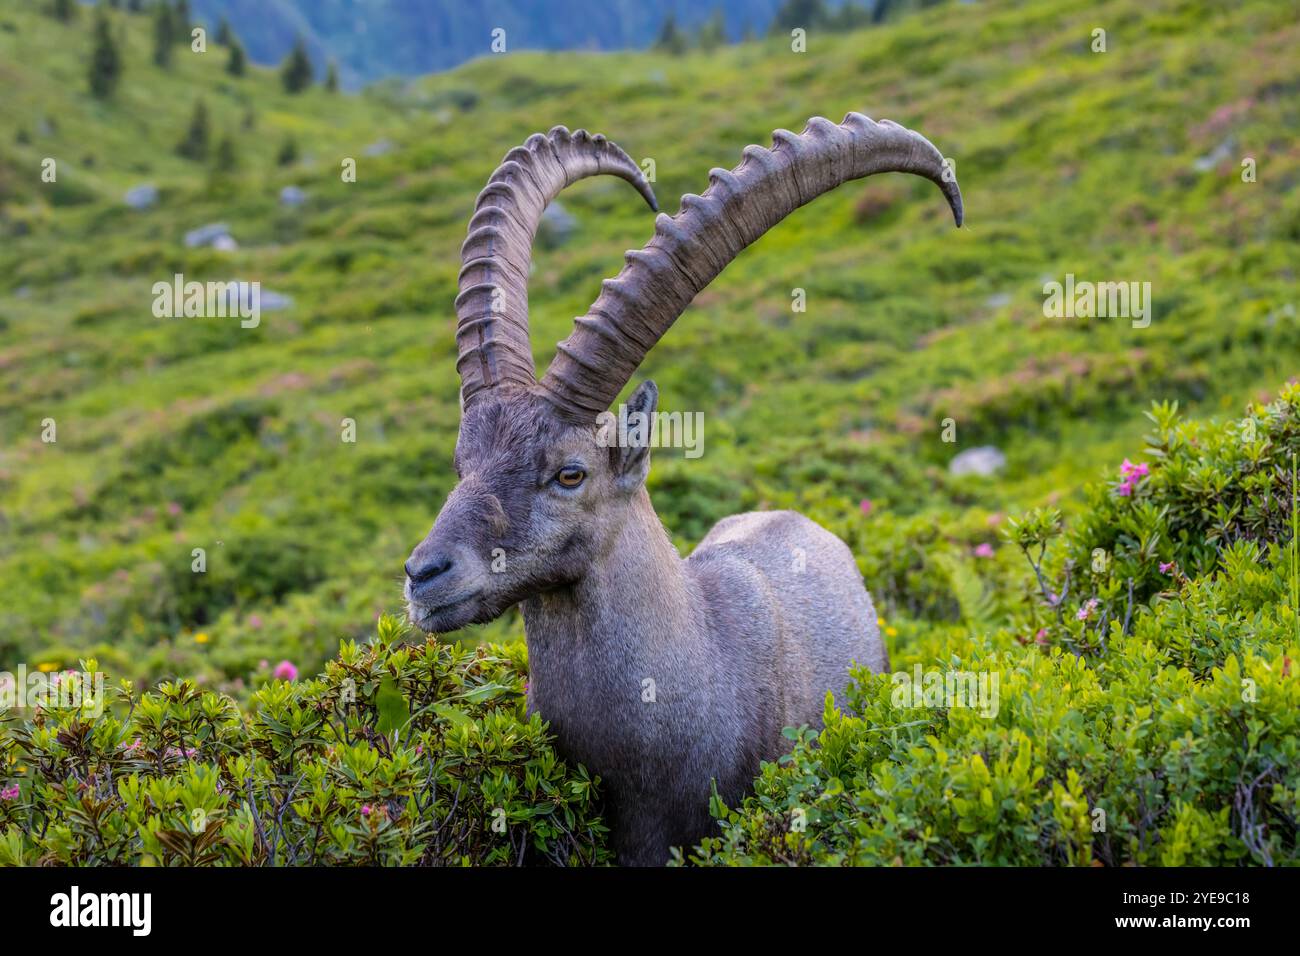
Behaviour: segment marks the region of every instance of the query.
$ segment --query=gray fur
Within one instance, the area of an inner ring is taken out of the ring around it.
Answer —
[[[851,112],[840,125],[815,116],[799,135],[778,129],[771,149],[749,146],[733,171],[714,169],[704,195],[686,195],[676,216],[659,215],[651,242],[626,256],[626,264],[574,327],[540,382],[535,376],[529,340],[526,287],[532,238],[544,208],[564,187],[586,176],[610,174],[627,180],[657,209],[650,185],[626,153],[602,137],[558,127],[508,153],[480,195],[464,247],[456,308],[463,413],[455,464],[460,479],[425,540],[410,554],[405,592],[411,621],[428,631],[444,632],[491,620],[518,603],[523,609],[531,675],[528,707],[549,721],[561,752],[604,778],[615,849],[622,864],[662,864],[673,846],[694,844],[712,831],[708,805],[712,784],[729,804],[746,795],[762,761],[776,758],[785,749],[784,726],[821,726],[825,694],[842,690],[854,662],[880,673],[889,667],[870,598],[847,545],[805,517],[788,511],[736,515],[719,522],[687,559],[679,558],[643,487],[649,464],[648,448],[603,448],[598,442],[598,419],[624,387],[644,357],[692,300],[738,253],[792,211],[845,182],[893,170],[923,176],[940,187],[959,226],[964,216],[960,191],[943,156],[923,135]],[[658,390],[645,381],[627,402],[631,410],[654,413]],[[561,480],[580,472],[586,477],[571,488]]]
[[[662,865],[673,845],[692,845],[712,831],[708,805],[712,780],[724,800],[735,803],[748,791],[761,763],[784,752],[784,726],[820,726],[826,692],[842,690],[854,662],[882,672],[889,667],[871,603],[849,548],[835,536],[794,511],[748,513],[721,520],[686,560],[679,558],[643,487],[649,463],[647,449],[605,449],[596,444],[596,427],[571,424],[532,391],[505,389],[467,413],[456,455],[460,480],[428,536],[411,554],[406,590],[411,619],[426,630],[443,632],[490,619],[521,602],[530,661],[529,709],[549,721],[563,755],[602,776],[615,848],[623,865]],[[575,492],[555,485],[555,472],[570,462],[581,464],[588,477]],[[646,381],[628,404],[653,412],[656,392]],[[452,564],[431,580],[419,580],[423,569],[442,566]],[[493,549],[504,555],[504,569],[491,571]]]

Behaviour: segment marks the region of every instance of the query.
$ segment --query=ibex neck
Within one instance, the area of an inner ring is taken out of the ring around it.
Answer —
[[[552,656],[563,659],[562,667],[571,668],[575,659],[584,658],[588,666],[599,666],[595,659],[610,654],[609,667],[620,661],[633,666],[641,656],[672,644],[688,641],[697,603],[694,586],[643,488],[632,506],[632,511],[609,551],[594,563],[588,574],[579,582],[526,601],[522,606],[534,684],[547,679]]]

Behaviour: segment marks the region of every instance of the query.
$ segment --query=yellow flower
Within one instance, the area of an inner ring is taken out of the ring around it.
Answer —
[[[879,627],[885,627],[885,621],[882,617],[878,617],[877,622]]]
[[[885,628],[885,634],[890,637],[896,637],[898,633],[897,629],[891,626]]]
[[[43,673],[50,673],[59,669],[59,664],[56,662],[43,662],[38,665],[38,670]]]
[[[194,635],[194,641],[199,644],[206,644],[209,640],[209,635],[205,632],[199,632]]]

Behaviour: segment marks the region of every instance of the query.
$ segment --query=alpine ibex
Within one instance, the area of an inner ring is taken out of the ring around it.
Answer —
[[[812,521],[792,511],[743,513],[720,521],[685,561],[672,545],[646,493],[648,447],[603,447],[597,424],[647,354],[697,294],[745,248],[791,212],[846,181],[889,171],[917,173],[940,186],[960,227],[961,194],[939,151],[919,133],[851,112],[840,126],[814,117],[800,135],[778,129],[771,149],[749,146],[735,170],[714,169],[704,195],[685,195],[677,216],[658,215],[654,238],[642,249],[627,252],[625,266],[575,326],[539,382],[533,368],[526,292],[533,236],[545,207],[566,185],[605,172],[627,180],[657,210],[651,186],[625,152],[601,136],[557,127],[509,152],[480,194],[463,249],[456,306],[462,417],[454,459],[458,479],[428,535],[405,563],[409,618],[427,632],[445,632],[490,620],[521,603],[530,665],[528,707],[549,722],[563,755],[604,778],[614,846],[622,864],[662,864],[674,845],[692,845],[708,833],[711,780],[727,802],[744,796],[763,761],[782,753],[784,726],[820,725],[826,691],[841,691],[853,662],[882,673],[889,665],[870,598],[847,545]],[[658,389],[647,379],[628,399],[629,412],[655,413]]]

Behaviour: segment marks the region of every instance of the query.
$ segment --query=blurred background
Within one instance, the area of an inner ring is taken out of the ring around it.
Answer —
[[[998,602],[1004,516],[1034,504],[1074,505],[1080,489],[1140,450],[1151,401],[1177,401],[1189,414],[1213,419],[1271,394],[1297,370],[1295,271],[1300,230],[1296,6],[1288,1],[963,2],[736,0],[710,4],[580,0],[464,4],[445,0],[0,1],[0,669],[70,667],[92,650],[110,673],[147,679],[184,674],[239,694],[286,663],[307,674],[400,605],[401,566],[449,491],[458,412],[453,309],[460,245],[476,195],[507,150],[556,124],[602,132],[652,168],[665,211],[774,130],[856,110],[917,128],[953,160],[967,203],[967,227],[957,231],[933,185],[901,175],[848,184],[796,213],[735,261],[678,322],[641,370],[661,387],[661,407],[705,413],[704,456],[656,453],[649,490],[676,543],[687,551],[720,516],[755,507],[798,507],[850,542],[891,632],[961,617],[970,583]],[[618,180],[585,180],[550,208],[538,239],[529,294],[538,367],[654,224],[634,192]],[[180,272],[189,281],[260,281],[263,313],[256,329],[224,318],[156,318],[152,286]],[[1151,282],[1152,322],[1045,316],[1044,283],[1079,279]],[[451,639],[513,639],[523,632],[515,612]]]

